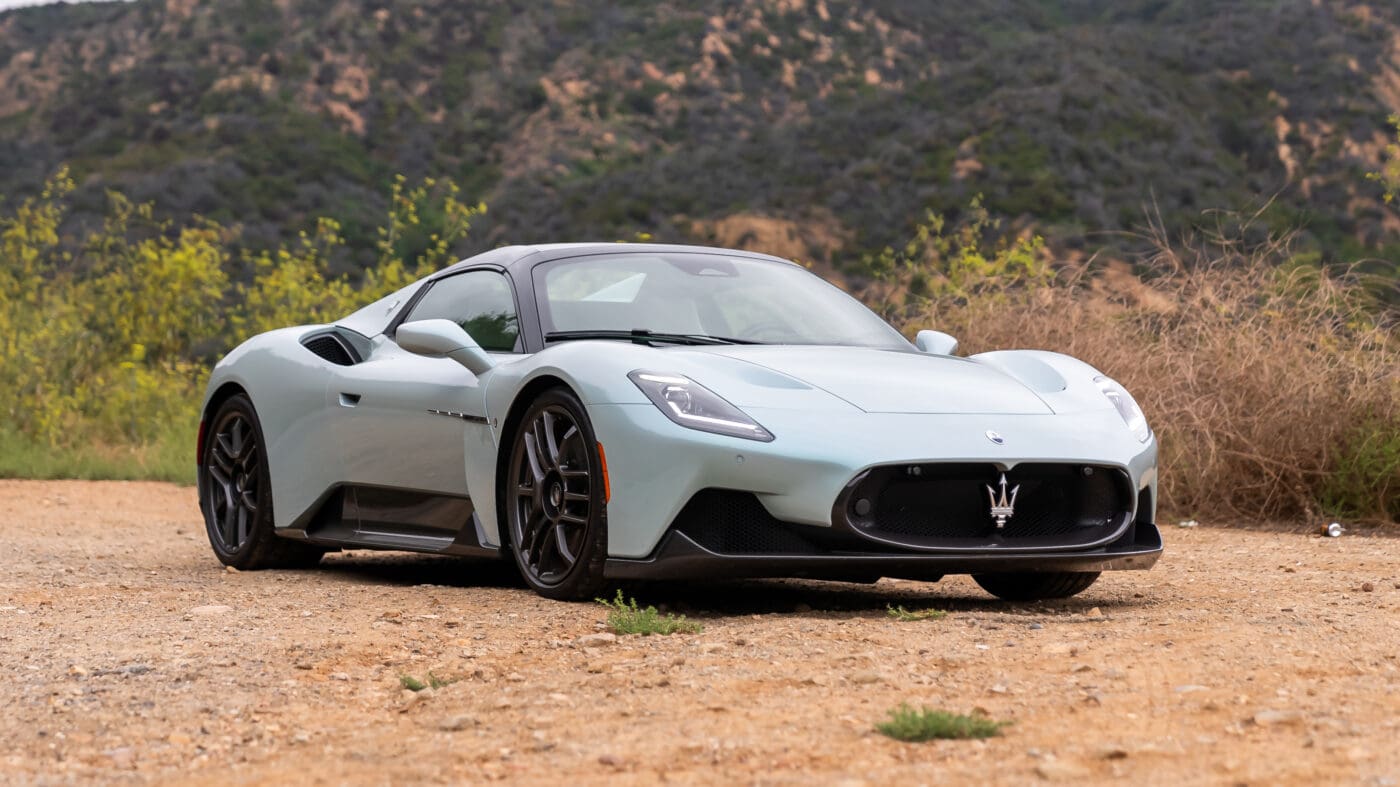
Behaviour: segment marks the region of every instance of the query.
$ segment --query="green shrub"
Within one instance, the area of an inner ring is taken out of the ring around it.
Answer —
[[[975,739],[999,736],[1002,729],[1010,722],[998,722],[979,715],[966,715],[931,709],[926,707],[916,710],[906,703],[890,710],[888,720],[877,724],[875,729],[880,733],[897,740],[908,742],[922,742],[938,739]]]
[[[668,635],[678,633],[699,633],[703,627],[697,622],[687,620],[683,615],[662,614],[653,606],[639,608],[635,599],[625,599],[622,591],[618,590],[612,602],[601,598],[595,600],[609,609],[607,623],[614,633],[620,635]]]

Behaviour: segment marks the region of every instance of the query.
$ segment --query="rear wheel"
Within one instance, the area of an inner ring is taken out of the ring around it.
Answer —
[[[221,405],[210,422],[200,467],[203,498],[200,505],[205,517],[207,534],[214,552],[222,563],[243,570],[313,566],[325,554],[323,549],[274,535],[270,476],[265,457],[261,428],[251,402],[245,395],[235,395]]]
[[[1100,576],[1100,572],[1046,572],[1042,573],[1003,573],[974,575],[973,579],[985,590],[1001,599],[1011,601],[1026,601],[1067,598],[1076,595],[1091,586]]]
[[[604,587],[603,567],[607,550],[605,482],[596,440],[582,403],[570,392],[557,387],[541,394],[525,414],[514,437],[504,492],[510,549],[525,581],[538,593],[552,599],[577,600],[594,598]]]

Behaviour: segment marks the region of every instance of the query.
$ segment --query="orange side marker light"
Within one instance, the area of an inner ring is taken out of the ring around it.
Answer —
[[[607,464],[606,456],[603,445],[599,442],[597,446],[598,453],[600,460],[604,484],[605,498],[605,502],[610,502],[610,481]]]

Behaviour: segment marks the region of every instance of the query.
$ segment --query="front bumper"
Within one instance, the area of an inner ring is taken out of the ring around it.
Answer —
[[[605,563],[605,575],[615,579],[691,579],[802,578],[869,581],[881,577],[934,581],[945,575],[1012,572],[1099,572],[1113,570],[1147,570],[1155,564],[1163,550],[1162,538],[1155,524],[1139,522],[1121,539],[1104,547],[1073,552],[1045,553],[1017,553],[931,554],[850,552],[804,555],[721,554],[702,547],[684,533],[670,531],[652,556],[642,559],[611,558]]]
[[[685,505],[703,489],[720,489],[753,494],[776,521],[831,533],[840,522],[832,513],[850,483],[870,469],[894,465],[972,463],[1000,467],[1017,483],[1016,466],[1029,463],[1087,464],[1123,472],[1129,491],[1149,504],[1133,512],[1132,521],[1154,522],[1157,477],[1155,440],[1143,445],[1132,439],[1114,410],[1064,415],[939,415],[826,412],[749,408],[745,411],[778,437],[773,443],[763,443],[685,429],[669,421],[655,406],[648,404],[589,405],[596,437],[606,447],[611,484],[608,517],[609,556],[622,563],[652,560],[661,555],[671,526]],[[1091,552],[1087,543],[1082,548],[1056,549],[1057,553]],[[987,439],[988,429],[1005,437],[1002,444]],[[990,526],[985,510],[976,515]]]

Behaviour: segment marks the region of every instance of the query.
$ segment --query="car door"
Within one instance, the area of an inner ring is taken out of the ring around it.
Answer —
[[[380,525],[410,525],[426,531],[459,529],[466,522],[450,512],[470,511],[450,502],[471,497],[466,470],[467,451],[491,443],[481,380],[454,360],[421,356],[404,351],[388,333],[373,339],[368,356],[359,364],[339,368],[327,391],[328,405],[335,413],[345,482],[356,489],[356,512],[361,529],[378,529]],[[515,352],[521,348],[513,289],[507,277],[494,270],[472,270],[432,281],[402,322],[444,318],[460,324],[486,351]]]

